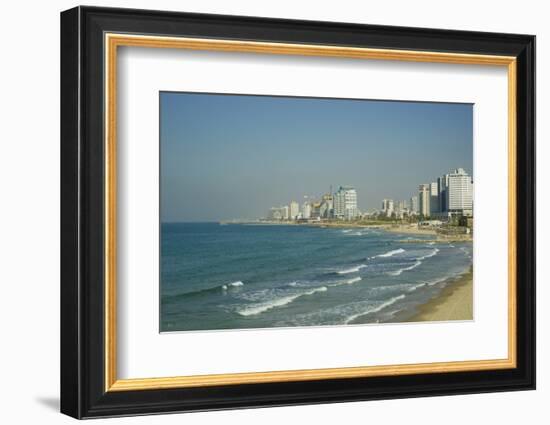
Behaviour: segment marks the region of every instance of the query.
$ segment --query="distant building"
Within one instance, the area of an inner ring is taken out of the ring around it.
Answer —
[[[290,217],[289,212],[289,206],[286,205],[281,207],[282,209],[283,220],[289,220]]]
[[[321,218],[325,218],[327,219],[332,217],[333,213],[333,198],[332,194],[325,194],[322,198],[319,210],[320,216]]]
[[[320,209],[321,205],[321,202],[313,202],[310,204],[311,208],[310,218],[315,219],[320,219],[321,217],[321,213]]]
[[[299,206],[298,202],[292,201],[291,200],[289,207],[289,217],[291,220],[295,220],[297,219],[300,212],[299,210]]]
[[[439,189],[438,186],[438,182],[433,182],[431,183],[430,184],[430,215],[433,215],[439,212],[440,212]]]
[[[431,197],[430,186],[429,184],[421,184],[419,187],[418,202],[419,214],[425,217],[430,217],[430,201]]]
[[[394,201],[391,199],[384,199],[382,202],[382,210],[383,214],[387,216],[387,217],[391,217],[394,211]]]
[[[438,178],[439,201],[439,212],[444,213],[447,211],[447,198],[448,178],[448,174],[446,175],[442,175],[444,176]]]
[[[414,196],[410,198],[410,212],[413,214],[417,214],[418,212],[418,196]]]
[[[356,218],[359,214],[357,205],[357,195],[356,191],[353,187],[347,186],[341,186],[338,191],[334,195],[334,217],[341,219],[347,219],[347,220]]]
[[[464,169],[458,168],[447,175],[448,183],[446,191],[446,211],[452,215],[465,216],[473,216],[473,184],[471,176],[468,175]]]
[[[311,216],[311,204],[307,201],[302,204],[302,209],[301,218],[304,219],[309,219]]]
[[[269,220],[273,220],[277,221],[284,220],[285,218],[285,213],[288,214],[287,209],[288,207],[284,206],[286,207],[273,207],[269,210],[268,217]]]

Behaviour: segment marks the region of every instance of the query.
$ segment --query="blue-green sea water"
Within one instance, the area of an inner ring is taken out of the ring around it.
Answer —
[[[294,225],[259,225],[204,223],[162,223],[161,228],[161,298],[160,331],[177,331],[261,328],[276,327],[342,325],[402,321],[416,313],[416,307],[433,297],[447,284],[471,268],[472,262],[472,244],[468,242],[433,242],[431,237],[390,233],[376,228],[328,228]]]

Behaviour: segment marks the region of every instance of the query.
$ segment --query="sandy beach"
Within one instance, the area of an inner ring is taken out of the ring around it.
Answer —
[[[470,270],[458,279],[447,286],[439,295],[418,308],[419,312],[408,320],[409,322],[426,321],[470,320],[473,320],[473,273],[471,267]]]

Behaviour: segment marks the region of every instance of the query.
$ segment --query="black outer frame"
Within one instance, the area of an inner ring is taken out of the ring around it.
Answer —
[[[351,24],[109,8],[78,7],[61,13],[61,412],[76,418],[82,418],[285,405],[290,405],[535,389],[535,36]],[[105,32],[112,32],[344,46],[517,56],[517,321],[517,368],[507,370],[422,374],[417,375],[338,379],[298,382],[250,384],[198,388],[113,392],[104,392],[104,149],[103,145],[104,79],[104,53],[103,36]]]

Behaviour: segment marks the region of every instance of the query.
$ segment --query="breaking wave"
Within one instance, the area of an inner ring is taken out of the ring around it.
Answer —
[[[348,324],[359,317],[371,313],[376,313],[402,299],[406,297],[403,293],[386,301],[377,306],[375,306],[368,308],[364,311],[359,313],[354,314],[346,318],[343,324]]]
[[[321,287],[315,288],[309,291],[304,292],[286,296],[278,298],[254,305],[251,306],[238,311],[236,312],[243,316],[250,316],[260,314],[271,309],[284,306],[290,303],[303,296],[312,295],[319,292],[324,292],[328,290],[326,286]]]

